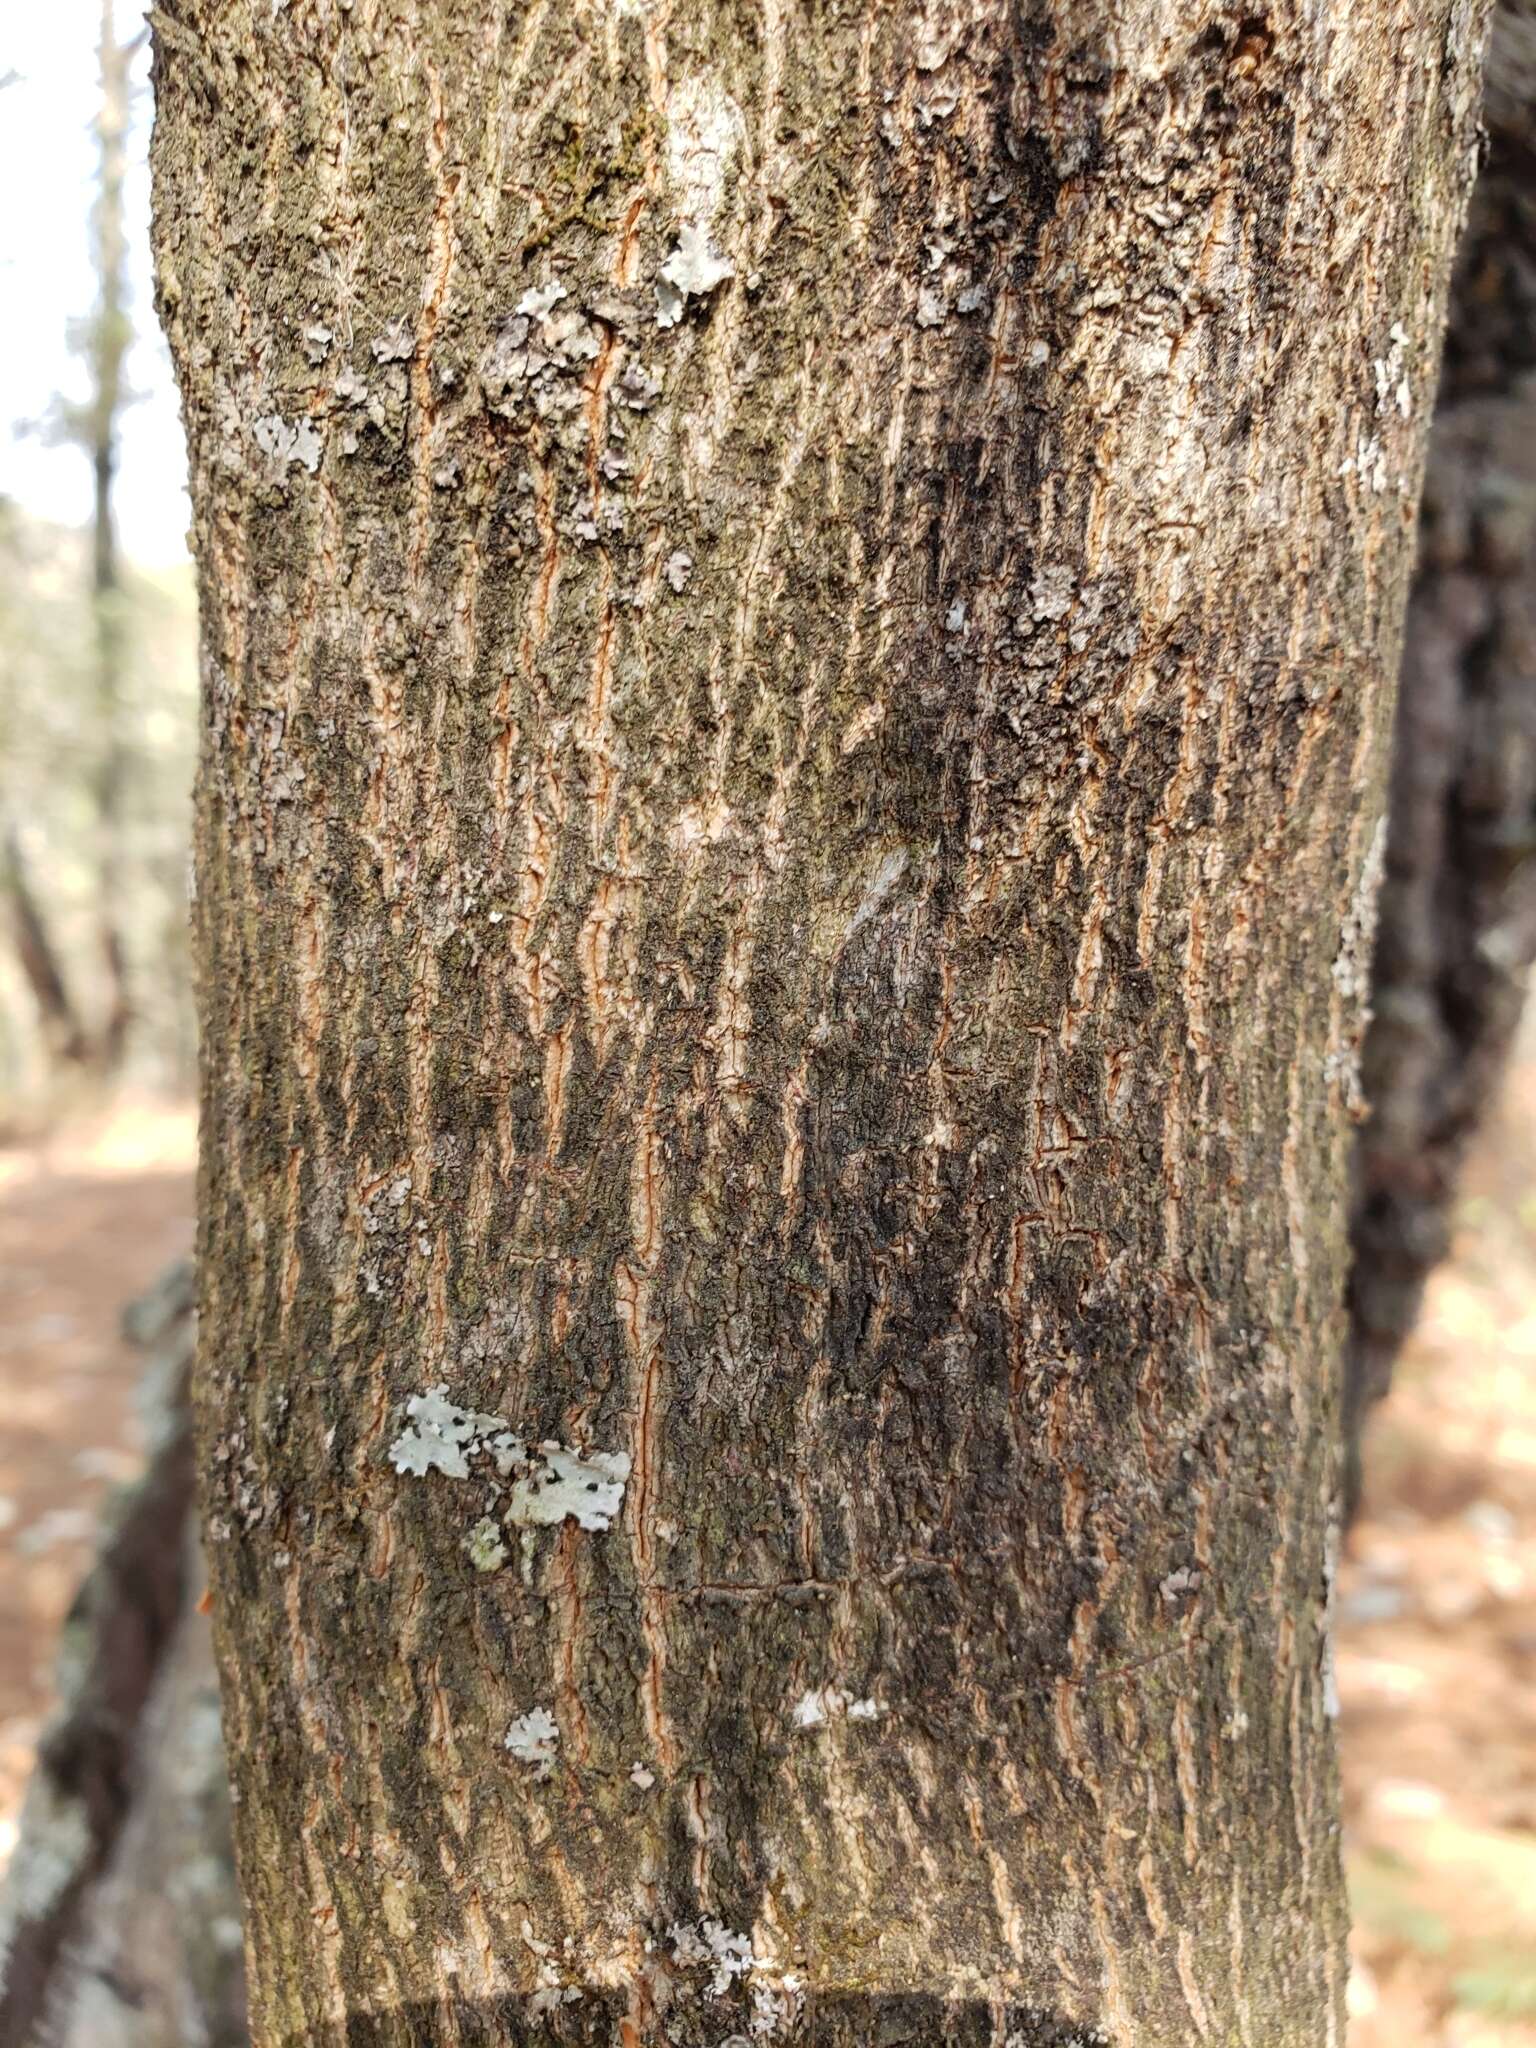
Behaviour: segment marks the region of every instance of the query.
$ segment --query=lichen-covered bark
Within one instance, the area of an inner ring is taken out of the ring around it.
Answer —
[[[1536,10],[1528,0],[1500,0],[1490,37],[1485,108],[1488,148],[1455,268],[1443,379],[1426,472],[1418,567],[1410,594],[1389,809],[1389,829],[1362,1084],[1371,1106],[1356,1160],[1346,1422],[1353,1464],[1364,1414],[1387,1388],[1394,1359],[1416,1318],[1426,1276],[1447,1249],[1451,1205],[1465,1147],[1492,1098],[1520,1017],[1526,975],[1536,951]]]
[[[190,427],[206,660],[197,911],[204,1034],[201,1432],[257,2042],[532,2040],[1318,2044],[1340,2036],[1343,1959],[1325,1631],[1350,1123],[1391,691],[1447,263],[1470,170],[1477,8],[1290,0],[1261,17],[1195,0],[520,6],[177,0],[156,10],[158,285]]]

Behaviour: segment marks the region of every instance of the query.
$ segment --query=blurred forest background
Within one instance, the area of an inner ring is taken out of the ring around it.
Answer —
[[[194,739],[195,605],[190,564],[148,567],[120,557],[110,592],[91,593],[93,536],[31,516],[13,502],[0,501],[0,855],[11,929],[0,959],[0,1132],[9,1142],[50,1129],[66,1111],[94,1099],[103,1083],[176,1096],[191,1088],[194,1048],[187,941],[187,799]]]
[[[191,1246],[194,1043],[187,936],[188,795],[195,747],[195,597],[183,542],[180,429],[150,301],[147,244],[147,53],[137,17],[111,0],[61,0],[42,21],[12,15],[0,33],[0,167],[13,202],[0,239],[0,284],[28,318],[7,323],[0,484],[0,1403],[0,1866],[14,1847],[28,1774],[69,1719],[88,1601],[58,1650],[61,1627],[105,1527],[119,1529],[147,1455],[163,1458],[165,1371],[143,1400],[144,1343],[187,1326],[184,1299],[124,1337],[125,1309]],[[1448,1213],[1449,1249],[1365,1443],[1363,1498],[1341,1573],[1337,1636],[1348,1858],[1356,1921],[1351,2007],[1354,2048],[1536,2048],[1536,1024],[1529,1020]],[[1466,273],[1485,297],[1451,354],[1455,394],[1508,406],[1515,361],[1530,420],[1536,278],[1530,107],[1536,44],[1530,9],[1508,4],[1501,19],[1525,37],[1514,99],[1494,111],[1508,150],[1483,228],[1493,254]],[[1444,1177],[1472,1111],[1459,1079],[1421,1093],[1382,1139],[1384,1185],[1434,1154],[1410,1218],[1386,1214],[1380,1353],[1389,1360],[1438,1247]],[[179,1625],[184,1687],[207,1737],[182,1774],[199,1819],[183,1833],[189,1869],[164,1872],[167,1897],[205,1922],[214,1951],[238,1955],[232,1903],[194,1860],[217,1838],[217,1742],[205,1622],[190,1608]],[[1492,528],[1455,480],[1479,471],[1459,456],[1426,524],[1426,564],[1443,578],[1425,616],[1458,618]],[[1478,613],[1474,698],[1500,832],[1529,792],[1498,769],[1497,636]],[[1484,1068],[1496,1066],[1523,972],[1524,938],[1494,964],[1499,1030],[1467,1039]],[[1480,962],[1505,910],[1456,900],[1450,936]],[[1415,1031],[1412,917],[1387,1030]],[[1468,444],[1520,447],[1502,413],[1491,427],[1469,402],[1457,430]],[[1507,571],[1528,593],[1534,486]],[[1398,897],[1438,883],[1398,862]],[[1416,1231],[1429,1234],[1400,1273],[1390,1257]],[[1426,762],[1458,753],[1455,729],[1418,755]],[[1512,487],[1503,468],[1489,489],[1507,511]],[[1430,978],[1468,985],[1437,956]],[[164,2039],[214,2039],[188,2023]],[[1444,891],[1434,933],[1446,943]]]
[[[0,1135],[41,1133],[105,1085],[184,1095],[191,1082],[193,1047],[186,938],[187,816],[196,688],[195,601],[178,511],[184,466],[167,361],[150,308],[145,150],[149,115],[146,31],[116,0],[73,0],[43,18],[9,23],[0,50],[0,161],[12,199],[0,264],[9,299],[30,309],[5,346],[10,420],[0,481],[0,891],[9,932],[0,953]]]

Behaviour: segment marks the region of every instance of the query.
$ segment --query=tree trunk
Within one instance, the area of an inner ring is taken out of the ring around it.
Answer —
[[[1520,1017],[1526,975],[1536,951],[1536,25],[1527,0],[1508,0],[1496,10],[1488,56],[1488,152],[1457,261],[1440,398],[1429,452],[1418,568],[1410,596],[1394,758],[1386,862],[1362,1081],[1373,1113],[1361,1132],[1354,1207],[1346,1418],[1355,1493],[1361,1425],[1416,1318],[1426,1278],[1448,1246],[1450,1210],[1465,1149],[1493,1095]]]
[[[204,1037],[199,1428],[257,2042],[648,2042],[1318,2044],[1341,2038],[1344,1960],[1325,1616],[1336,1499],[1346,1182],[1400,621],[1450,253],[1470,171],[1480,23],[1477,7],[1297,4],[1240,17],[1199,0],[913,8],[385,7],[178,0],[156,10],[158,293],[185,395],[205,626],[196,927]]]
[[[121,1065],[132,1015],[128,962],[122,927],[123,800],[127,770],[122,701],[123,640],[119,567],[113,503],[120,414],[125,401],[124,364],[131,337],[127,310],[126,245],[123,215],[131,46],[121,42],[116,31],[116,0],[101,0],[99,55],[102,100],[98,122],[99,166],[94,235],[99,298],[87,341],[93,393],[86,414],[86,440],[93,471],[92,606],[100,753],[95,774],[98,937],[106,976],[108,1007],[96,1055],[109,1074]]]
[[[17,961],[37,1008],[43,1038],[52,1062],[80,1066],[88,1057],[88,1041],[39,900],[33,889],[18,830],[8,821],[0,827],[0,876],[10,910],[10,920]]]

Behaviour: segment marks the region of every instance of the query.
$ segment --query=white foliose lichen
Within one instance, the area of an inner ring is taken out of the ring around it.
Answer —
[[[560,306],[570,293],[559,279],[553,278],[523,291],[513,313],[480,362],[479,375],[482,393],[489,409],[510,418],[529,406],[542,417],[557,417],[578,409],[583,402],[581,378],[602,347],[599,329],[579,306]]]
[[[730,166],[740,147],[746,129],[740,109],[711,74],[702,73],[677,79],[669,89],[666,105],[666,172],[681,224],[677,244],[661,266],[656,285],[656,323],[664,329],[678,324],[689,297],[706,297],[734,273],[734,266],[711,247],[710,230],[724,203]]]
[[[791,2033],[803,2009],[804,1991],[800,1977],[784,1971],[772,1957],[755,1952],[750,1935],[733,1931],[717,1918],[706,1917],[695,1922],[675,1922],[668,1931],[673,1965],[682,1970],[702,1969],[709,1971],[708,1994],[721,1998],[744,1979],[750,2007],[747,2034],[733,2034],[719,2045],[726,2048],[733,2042],[740,2048],[750,2048],[751,2042]]]
[[[471,1460],[483,1460],[502,1480],[517,1474],[503,1520],[525,1528],[553,1525],[570,1517],[589,1532],[609,1528],[620,1507],[632,1464],[628,1453],[579,1450],[548,1440],[532,1451],[501,1414],[465,1410],[450,1400],[442,1384],[406,1401],[408,1424],[390,1445],[389,1458],[398,1473],[422,1476],[435,1469],[454,1479],[472,1478]],[[491,1542],[480,1531],[491,1522],[488,1516],[471,1534],[468,1545],[479,1569],[496,1569],[496,1565],[480,1564],[476,1549],[489,1556]]]
[[[515,1759],[533,1768],[536,1776],[542,1779],[548,1776],[553,1767],[559,1743],[559,1730],[551,1712],[544,1708],[534,1708],[511,1723],[502,1744]]]
[[[621,402],[631,410],[643,413],[654,405],[662,390],[661,381],[639,362],[633,360],[627,364],[617,380],[616,393]]]
[[[871,1697],[857,1699],[838,1687],[822,1687],[806,1691],[791,1707],[789,1717],[795,1728],[811,1730],[826,1726],[833,1720],[843,1718],[854,1721],[875,1721],[886,1710]]]
[[[545,2017],[555,2012],[562,2006],[577,2002],[583,1997],[581,1986],[564,1983],[554,1963],[544,1963],[539,1967],[537,1987],[527,2000],[529,2013],[537,2017]]]
[[[1378,494],[1386,491],[1390,478],[1390,473],[1386,453],[1379,439],[1373,435],[1360,435],[1357,440],[1355,453],[1342,461],[1337,472],[1341,478],[1356,474],[1364,487]]]
[[[371,350],[377,361],[384,362],[408,360],[415,352],[415,336],[408,317],[401,316],[387,324],[380,334],[371,342]]]
[[[677,246],[661,266],[656,287],[657,325],[665,328],[677,325],[689,297],[707,297],[724,281],[734,275],[734,265],[712,249],[706,229],[689,224],[681,229]]]
[[[555,305],[569,295],[566,287],[557,279],[551,279],[541,286],[530,287],[522,295],[515,309],[515,316],[541,319],[550,313]]]
[[[703,227],[715,217],[723,203],[730,164],[739,149],[746,130],[740,107],[721,87],[714,74],[704,71],[677,78],[669,88],[666,104],[666,171],[681,216]]]
[[[1076,587],[1076,574],[1071,564],[1047,563],[1039,567],[1032,579],[1029,598],[1029,615],[1035,622],[1050,622],[1062,619],[1073,610]]]
[[[751,2035],[759,2040],[792,2032],[803,2006],[803,1991],[799,1977],[787,1974],[775,1981],[760,1977],[749,1986],[752,2015],[749,2025]]]
[[[492,1517],[484,1516],[476,1523],[465,1540],[465,1549],[477,1571],[488,1573],[496,1571],[506,1562],[508,1550]]]
[[[258,449],[281,468],[298,464],[311,474],[317,471],[324,445],[308,418],[292,424],[274,412],[257,418],[252,425],[252,436]]]
[[[936,286],[926,284],[919,289],[916,315],[917,325],[925,328],[941,326],[948,314],[948,303],[942,290]]]
[[[696,1923],[675,1923],[669,1930],[674,1961],[684,1968],[704,1966],[712,1969],[710,1988],[715,1996],[723,1995],[737,1979],[760,1966],[748,1935],[731,1932],[717,1919],[707,1916]]]
[[[589,1532],[605,1530],[617,1514],[631,1468],[629,1454],[593,1452],[584,1456],[554,1442],[541,1444],[539,1460],[531,1471],[515,1481],[505,1519],[511,1523],[524,1526],[551,1525],[570,1517]]]
[[[1405,420],[1412,415],[1412,393],[1410,380],[1406,372],[1406,360],[1409,338],[1401,321],[1395,321],[1389,331],[1389,347],[1386,356],[1373,359],[1372,368],[1376,394],[1376,410],[1378,414],[1386,413],[1395,407]]]
[[[433,1468],[458,1479],[469,1477],[469,1456],[503,1434],[510,1435],[504,1418],[464,1410],[448,1400],[445,1384],[408,1399],[405,1410],[413,1426],[401,1432],[390,1447],[390,1458],[397,1472],[423,1475]]]
[[[1387,826],[1385,817],[1379,820],[1365,858],[1341,932],[1340,946],[1331,969],[1331,976],[1342,997],[1363,1006],[1368,998],[1381,884],[1385,866]]]

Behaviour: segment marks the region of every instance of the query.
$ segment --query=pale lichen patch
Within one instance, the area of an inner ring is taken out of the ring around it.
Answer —
[[[759,1967],[759,1959],[754,1954],[750,1937],[727,1929],[718,1919],[707,1917],[696,1923],[675,1923],[669,1930],[674,1960],[683,1967],[709,1967],[712,1971],[710,1989],[716,1996],[723,1995],[738,1978]]]
[[[1388,412],[1394,407],[1405,420],[1412,415],[1412,391],[1406,368],[1408,335],[1401,321],[1394,321],[1389,331],[1389,346],[1386,356],[1373,359],[1372,368],[1376,394],[1376,410],[1379,415]]]
[[[541,286],[531,287],[524,292],[518,302],[515,311],[516,316],[542,319],[551,312],[556,303],[568,296],[567,288],[557,279],[551,279]]]
[[[848,924],[847,938],[851,939],[868,921],[878,913],[906,871],[909,861],[908,849],[897,848],[883,856]]]
[[[1378,821],[1342,928],[1340,946],[1330,972],[1335,986],[1345,999],[1364,1004],[1368,997],[1380,888],[1384,869],[1386,849],[1386,819]]]
[[[252,436],[258,449],[283,470],[297,463],[312,475],[319,467],[323,444],[312,423],[306,418],[293,424],[275,412],[256,418],[252,426]]]
[[[410,321],[403,315],[388,323],[371,344],[371,351],[377,360],[383,363],[408,360],[415,352],[415,337]]]
[[[663,573],[673,590],[680,594],[685,589],[693,567],[693,557],[685,550],[679,549],[673,551],[664,565]]]
[[[434,1468],[459,1479],[469,1477],[468,1457],[474,1452],[505,1441],[521,1450],[521,1445],[508,1429],[504,1417],[467,1411],[448,1400],[446,1386],[440,1385],[408,1400],[405,1411],[413,1426],[401,1432],[390,1447],[389,1456],[397,1472],[421,1475]]]
[[[448,1399],[444,1384],[410,1398],[405,1408],[410,1425],[391,1443],[389,1457],[397,1472],[422,1476],[434,1469],[459,1480],[471,1477],[470,1459],[487,1458],[502,1479],[517,1475],[505,1515],[506,1523],[527,1528],[573,1519],[590,1532],[608,1528],[618,1510],[632,1465],[628,1453],[585,1452],[548,1440],[533,1452],[500,1414],[465,1410]]]
[[[407,1403],[407,1414],[416,1426],[402,1431],[391,1445],[389,1455],[395,1471],[420,1476],[435,1468],[453,1477],[468,1478],[468,1464],[465,1446],[471,1431],[459,1426],[469,1418],[446,1399],[446,1387],[440,1386],[421,1396],[413,1396]]]
[[[465,1549],[477,1571],[488,1573],[496,1571],[506,1562],[508,1551],[494,1520],[487,1515],[476,1523],[465,1540]]]
[[[1346,457],[1339,465],[1338,476],[1357,475],[1363,484],[1374,493],[1384,492],[1388,485],[1390,473],[1385,451],[1379,439],[1373,435],[1362,435],[1358,437],[1354,455]]]
[[[559,1730],[551,1712],[544,1708],[535,1708],[511,1722],[502,1744],[516,1760],[532,1767],[536,1776],[541,1779],[546,1778],[553,1767],[559,1742]]]
[[[747,1993],[750,2014],[746,2034],[732,2033],[719,2047],[726,2048],[731,2041],[748,2048],[752,2042],[791,2034],[804,2006],[802,1979],[784,1970],[771,1956],[757,1952],[751,1935],[733,1931],[716,1918],[706,1917],[696,1922],[674,1923],[669,1930],[672,1964],[683,1970],[704,1969],[710,1971],[708,1993],[717,1998],[727,1995],[740,1982]]]
[[[644,412],[654,405],[662,390],[661,381],[636,359],[626,364],[617,381],[616,391],[621,402],[633,411]]]
[[[509,1523],[526,1526],[555,1524],[569,1517],[591,1532],[607,1529],[618,1511],[632,1464],[627,1453],[593,1452],[584,1456],[555,1442],[540,1446],[540,1462],[514,1484],[506,1516]]]
[[[750,1985],[751,2017],[750,2034],[759,2040],[790,2033],[798,2020],[803,2006],[804,1996],[799,1976],[787,1974],[776,1981],[760,1977]]]
[[[657,324],[663,328],[677,325],[689,297],[707,297],[723,282],[734,275],[734,265],[711,248],[706,230],[692,225],[686,225],[681,229],[677,246],[661,266],[656,288]]]
[[[558,278],[523,291],[513,313],[481,359],[478,378],[487,408],[509,418],[529,404],[542,418],[573,412],[582,404],[581,375],[601,351],[601,335],[595,323],[577,306],[560,306],[570,295]]]
[[[795,1727],[808,1731],[823,1727],[837,1719],[870,1722],[879,1718],[885,1710],[873,1697],[855,1698],[842,1688],[828,1686],[808,1690],[790,1708],[790,1720]]]
[[[698,73],[675,82],[667,95],[666,167],[680,215],[701,228],[715,218],[724,200],[727,173],[745,132],[741,109],[710,74]]]

